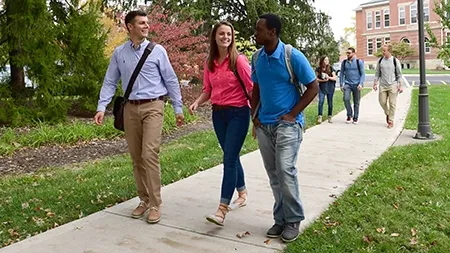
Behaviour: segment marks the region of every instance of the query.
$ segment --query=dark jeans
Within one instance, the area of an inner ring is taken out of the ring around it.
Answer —
[[[224,154],[223,158],[224,170],[222,183],[220,204],[221,203],[228,205],[230,204],[235,188],[238,191],[246,190],[244,176],[244,172],[240,160],[240,153],[248,131],[250,119],[250,110],[248,106],[236,108],[236,107],[213,111],[212,118],[215,132]]]
[[[327,90],[325,90],[319,89],[319,98],[318,111],[318,115],[321,116],[323,115],[323,107],[325,99],[325,95],[327,99],[328,111],[328,116],[332,116],[333,115],[332,110],[333,112],[333,102],[334,90],[334,86],[333,89]]]
[[[351,86],[345,83],[344,88],[344,102],[346,109],[347,113],[347,117],[353,117],[353,120],[358,120],[359,116],[360,96],[360,92],[357,88],[357,86]],[[353,96],[354,111],[352,110],[351,101],[351,93]]]

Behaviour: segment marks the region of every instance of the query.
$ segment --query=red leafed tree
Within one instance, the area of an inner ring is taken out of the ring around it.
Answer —
[[[164,46],[167,52],[172,65],[179,79],[190,80],[194,79],[201,80],[203,76],[203,66],[208,53],[208,38],[204,35],[196,35],[195,32],[203,23],[191,20],[178,20],[175,15],[163,11],[161,7],[153,5],[148,16],[149,22],[149,36],[151,40]]]

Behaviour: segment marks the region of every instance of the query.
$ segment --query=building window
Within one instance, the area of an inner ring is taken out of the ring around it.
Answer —
[[[390,37],[385,37],[384,40],[384,44],[390,44]]]
[[[372,12],[368,12],[367,11],[366,16],[367,29],[372,29],[373,24],[372,17]]]
[[[410,23],[417,23],[417,4],[415,3],[411,5],[410,6]]]
[[[377,38],[376,41],[376,47],[377,53],[378,51],[382,46],[382,39],[381,38]]]
[[[401,42],[406,43],[410,45],[411,45],[411,43],[409,39],[405,38],[404,37],[401,41]]]
[[[430,12],[429,9],[429,3],[428,1],[424,1],[423,5],[424,17],[424,21],[427,22],[429,21]]]
[[[405,25],[405,8],[406,7],[403,6],[399,7],[399,25]]]
[[[380,11],[376,11],[375,14],[375,27],[376,29],[381,28],[381,13]]]
[[[390,10],[384,10],[384,27],[389,27],[390,25]]]
[[[368,56],[372,56],[373,54],[373,43],[372,39],[368,39],[367,42],[367,46]]]
[[[430,43],[428,38],[425,38],[425,42],[424,45],[425,49],[425,53],[431,53],[431,48]]]

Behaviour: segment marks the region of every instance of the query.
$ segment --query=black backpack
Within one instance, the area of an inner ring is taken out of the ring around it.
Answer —
[[[394,56],[393,58],[394,68],[395,73],[395,77],[397,77],[397,60]],[[381,63],[381,62],[383,58],[384,57],[381,57],[378,62],[379,67]],[[380,76],[381,74],[381,66],[380,68]]]

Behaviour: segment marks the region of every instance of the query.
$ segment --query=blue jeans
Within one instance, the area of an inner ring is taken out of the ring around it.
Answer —
[[[353,117],[353,120],[358,120],[359,116],[360,96],[360,92],[357,88],[357,86],[351,86],[345,83],[344,88],[344,102],[346,109],[347,113],[347,117]],[[353,112],[351,104],[351,93],[353,96],[354,112]]]
[[[318,115],[321,116],[323,115],[323,107],[325,99],[325,95],[327,98],[328,112],[328,116],[332,116],[333,115],[332,110],[333,112],[333,101],[334,89],[332,93],[326,92],[323,91],[319,89],[319,98],[318,111]]]
[[[220,203],[228,205],[230,204],[235,188],[238,191],[246,190],[244,176],[244,172],[240,160],[240,153],[248,131],[250,118],[250,108],[246,106],[244,107],[236,107],[213,111],[212,116],[214,129],[219,142],[224,154],[223,158],[224,170],[222,182]]]
[[[302,131],[301,126],[297,123],[285,121],[281,121],[273,125],[264,125],[257,128],[256,132],[260,150],[266,171],[267,172],[275,201],[273,208],[273,213],[275,224],[283,225],[286,223],[298,222],[304,220],[304,211],[300,196],[297,174],[297,169],[295,166],[302,137]]]

